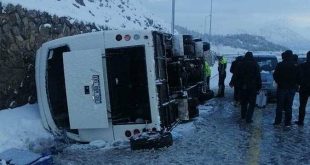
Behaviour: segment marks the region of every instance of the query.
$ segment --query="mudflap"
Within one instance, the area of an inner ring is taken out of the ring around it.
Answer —
[[[188,101],[189,106],[188,104],[189,112],[189,118],[191,119],[199,116],[199,109],[196,107],[199,105],[199,101],[198,98],[189,98]]]
[[[133,136],[130,140],[131,149],[133,150],[148,149],[155,149],[172,146],[173,142],[172,136],[171,132],[167,132],[163,133],[159,132],[145,132],[139,135]]]

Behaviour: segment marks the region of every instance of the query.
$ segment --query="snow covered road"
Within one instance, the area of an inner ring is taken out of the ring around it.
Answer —
[[[232,93],[230,89],[226,98],[218,99],[217,98],[207,102],[207,106],[201,108],[201,112],[200,117],[191,122],[184,125],[179,125],[180,128],[184,127],[185,129],[177,134],[173,146],[158,150],[151,150],[131,151],[128,145],[111,149],[90,148],[80,149],[69,148],[62,153],[54,157],[56,164],[142,164],[220,164],[237,164],[310,164],[310,159],[308,156],[310,153],[310,126],[308,125],[310,118],[310,114],[306,115],[307,119],[304,128],[295,125],[290,128],[281,127],[277,128],[273,127],[274,111],[275,105],[271,104],[265,109],[255,109],[254,122],[250,125],[240,120],[239,112],[239,108],[232,105]],[[295,102],[293,119],[296,119],[297,110],[298,104]],[[297,102],[298,96],[295,99]]]
[[[304,128],[295,125],[290,128],[281,127],[276,129],[272,124],[274,119],[275,104],[270,104],[264,109],[256,109],[254,115],[254,122],[250,126],[240,119],[240,108],[232,106],[232,89],[227,87],[226,98],[216,98],[209,101],[203,106],[200,106],[200,116],[193,121],[179,125],[173,131],[174,143],[172,147],[155,150],[149,150],[131,151],[128,143],[118,141],[112,144],[107,144],[102,141],[96,141],[89,144],[73,144],[67,145],[63,152],[53,156],[55,164],[73,165],[96,164],[186,164],[237,164],[310,164],[310,111],[310,104],[308,104]],[[0,152],[10,148],[16,148],[36,150],[38,148],[50,145],[48,143],[52,137],[41,125],[37,105],[27,105],[22,107],[10,110],[5,110],[0,112]],[[298,99],[298,95],[296,95],[293,107],[293,119],[297,119],[298,109],[299,104]],[[211,81],[211,86],[216,92],[217,80],[216,78]],[[231,75],[227,74],[226,85],[229,82]],[[216,75],[216,67],[214,67],[213,76]]]

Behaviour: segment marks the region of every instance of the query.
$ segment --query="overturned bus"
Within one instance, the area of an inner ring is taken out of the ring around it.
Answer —
[[[43,126],[54,134],[66,134],[69,138],[77,141],[86,142],[100,139],[108,141],[112,141],[121,139],[125,140],[142,132],[166,130],[171,128],[179,119],[179,110],[185,106],[180,106],[183,102],[178,98],[184,99],[184,93],[191,93],[186,99],[196,101],[189,101],[193,110],[193,116],[197,116],[197,100],[202,87],[203,76],[199,71],[198,76],[191,68],[198,70],[203,68],[201,58],[192,57],[190,61],[185,57],[174,57],[172,35],[155,31],[126,31],[106,31],[90,33],[56,39],[43,44],[37,52],[36,63],[36,78],[38,102]],[[189,69],[181,65],[184,60],[184,65],[188,65]]]

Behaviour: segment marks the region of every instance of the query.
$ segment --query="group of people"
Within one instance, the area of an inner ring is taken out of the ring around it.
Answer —
[[[291,126],[292,114],[292,108],[294,97],[296,92],[299,91],[300,106],[299,109],[299,118],[295,123],[301,126],[305,125],[304,124],[305,112],[307,101],[310,95],[310,50],[307,54],[307,62],[300,64],[297,63],[298,56],[293,54],[292,50],[288,50],[282,53],[282,62],[278,63],[273,74],[274,79],[277,84],[277,100],[276,115],[274,123],[275,126],[282,124],[282,112],[285,111],[284,126]],[[231,81],[229,85],[234,88],[235,92],[233,98],[241,104],[241,118],[245,120],[248,124],[253,122],[252,118],[254,110],[256,103],[256,97],[258,93],[262,87],[262,82],[260,74],[261,70],[258,64],[255,60],[252,52],[248,52],[243,56],[239,56],[232,64],[230,70],[233,75]]]
[[[282,53],[282,62],[278,63],[275,70],[273,75],[274,79],[277,84],[277,102],[276,115],[274,125],[280,125],[282,121],[282,111],[285,110],[285,115],[284,122],[285,126],[290,126],[292,118],[292,108],[294,97],[296,92],[299,91],[300,100],[299,115],[298,119],[295,123],[303,127],[304,123],[305,111],[308,98],[310,95],[310,50],[307,54],[307,62],[300,64],[297,63],[298,55],[296,59],[296,57],[290,49]]]
[[[217,93],[216,97],[224,97],[225,87],[226,70],[227,66],[227,59],[223,56],[219,56],[217,57],[218,63],[218,75],[219,79],[218,84],[219,89],[218,90],[218,95]],[[207,89],[209,90],[210,88],[211,69],[211,67],[209,63],[211,63],[210,60],[205,60],[204,66],[204,70],[205,78],[204,80],[206,88]]]

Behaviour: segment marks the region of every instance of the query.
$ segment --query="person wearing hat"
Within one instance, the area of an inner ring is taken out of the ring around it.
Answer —
[[[300,126],[304,126],[304,122],[306,107],[310,93],[310,50],[307,54],[307,60],[306,62],[299,65],[300,72],[299,83],[300,86],[299,91],[299,99],[300,103],[299,110],[299,114],[298,121],[296,121],[294,122]]]
[[[237,68],[235,75],[235,85],[239,86],[240,87],[240,91],[241,111],[241,118],[246,120],[247,123],[252,123],[253,121],[252,119],[256,101],[257,92],[261,89],[262,85],[262,83],[260,73],[260,68],[258,64],[255,60],[252,52],[247,52]]]
[[[280,125],[282,121],[282,112],[284,109],[285,113],[285,117],[284,124],[286,126],[291,126],[292,114],[292,109],[293,101],[296,90],[297,82],[299,73],[298,68],[293,60],[293,52],[290,50],[288,50],[282,53],[282,62],[278,63],[276,67],[273,75],[274,79],[277,84],[277,100],[276,115],[274,123],[275,127],[276,126]]]

